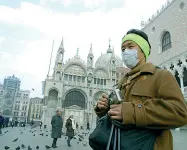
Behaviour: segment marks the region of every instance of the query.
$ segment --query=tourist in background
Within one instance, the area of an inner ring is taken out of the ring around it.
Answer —
[[[4,116],[3,118],[1,111],[0,114],[0,134],[2,134],[1,128],[2,128],[4,121]]]
[[[54,148],[58,147],[56,145],[58,137],[59,138],[61,138],[62,133],[63,121],[62,116],[62,112],[59,108],[56,112],[56,115],[53,116],[51,122],[52,128],[52,132],[51,136],[53,139],[52,147]]]
[[[74,121],[73,116],[71,116],[67,119],[66,124],[65,126],[67,130],[66,131],[66,136],[68,136],[67,143],[68,147],[72,147],[71,146],[70,142],[71,140],[74,136],[74,128],[75,130],[74,125],[75,125]]]
[[[42,122],[41,120],[40,122],[39,126],[40,124],[40,130],[41,128],[43,123]]]
[[[90,124],[91,123],[87,122],[87,130],[90,130]]]

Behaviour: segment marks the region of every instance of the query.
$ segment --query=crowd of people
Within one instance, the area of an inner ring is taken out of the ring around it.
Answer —
[[[10,127],[14,128],[13,127],[21,126],[19,127],[25,127],[26,123],[26,119],[25,121],[19,121],[13,118],[13,119],[8,117],[4,117],[2,113],[0,111],[0,135],[2,132],[1,133],[2,128]]]

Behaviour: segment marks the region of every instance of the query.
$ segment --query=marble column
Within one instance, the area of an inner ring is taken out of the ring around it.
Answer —
[[[57,107],[61,106],[60,105],[60,98],[58,98]]]
[[[183,73],[181,73],[178,75],[180,79],[181,90],[184,95],[184,89],[183,76],[184,76]]]
[[[180,72],[179,73],[178,77],[180,78],[180,82],[182,94],[184,94],[184,86],[183,79],[183,75],[182,71]],[[180,131],[180,128],[177,128],[174,130],[179,131]]]

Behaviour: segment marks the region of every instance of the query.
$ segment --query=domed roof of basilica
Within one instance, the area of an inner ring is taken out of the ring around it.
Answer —
[[[112,65],[115,65],[115,67],[122,67],[123,65],[123,63],[119,56],[118,56],[114,54],[114,50],[110,48],[112,47],[109,45],[109,47],[107,51],[107,53],[101,55],[97,60],[95,64],[95,68],[108,68]]]

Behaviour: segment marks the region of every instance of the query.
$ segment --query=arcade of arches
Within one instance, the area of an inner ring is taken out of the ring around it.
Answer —
[[[175,77],[180,87],[182,87],[182,83],[180,82],[183,82],[183,87],[186,87],[187,85],[187,68],[185,67],[183,71],[183,76],[180,76],[178,71],[175,71]],[[180,78],[182,78],[182,81],[180,81]]]
[[[180,58],[176,58],[176,60],[171,61],[173,62],[167,62],[169,63],[161,66],[162,68],[167,70],[171,72],[175,77],[180,87],[182,92],[185,95],[183,96],[187,98],[186,95],[187,97],[187,56],[185,55]]]

